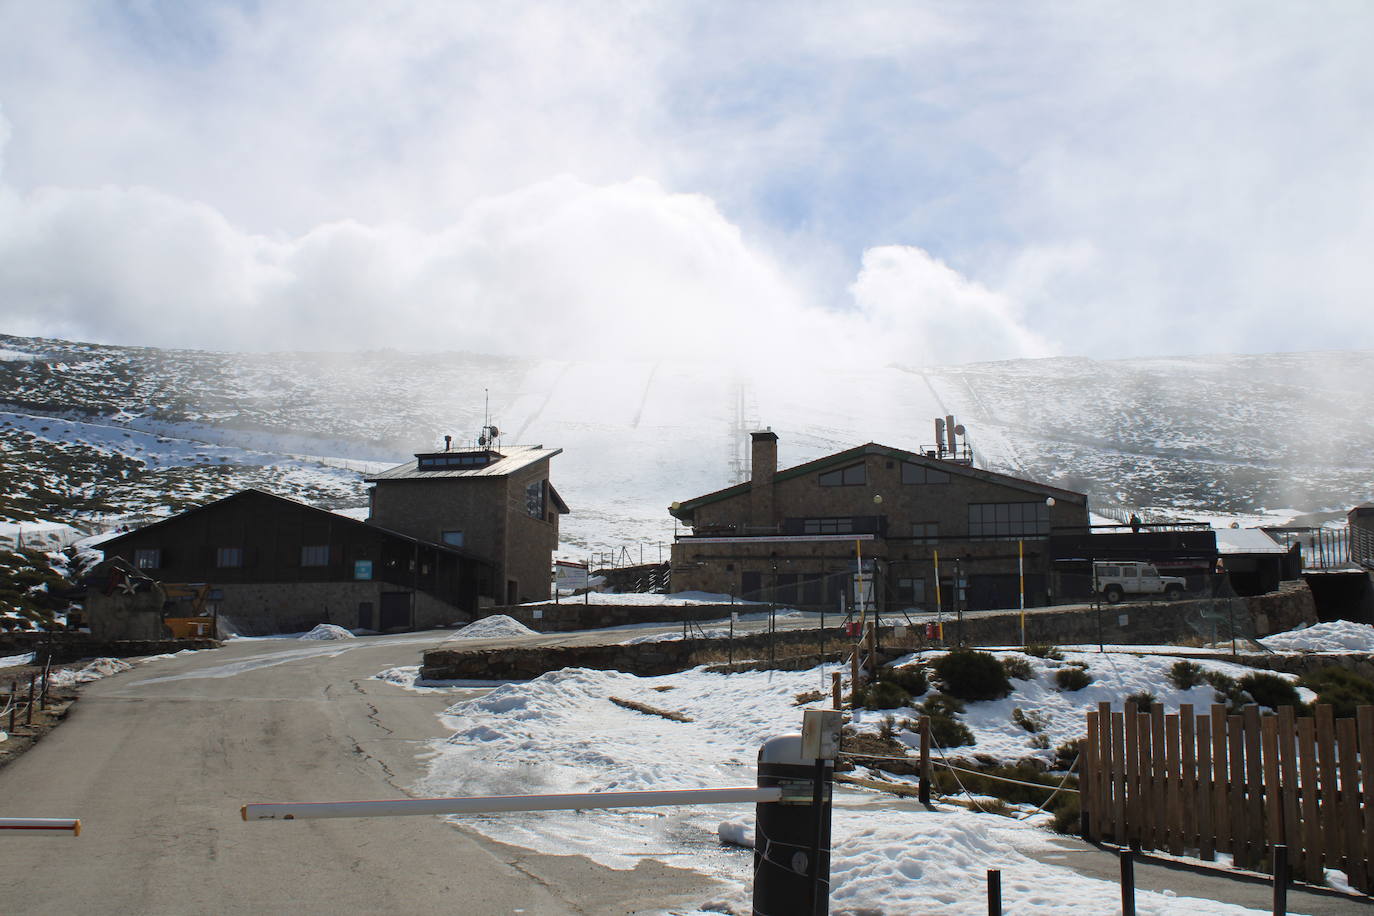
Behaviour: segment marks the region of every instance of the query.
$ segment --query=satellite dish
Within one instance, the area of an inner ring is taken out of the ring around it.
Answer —
[[[480,446],[484,447],[487,446],[489,439],[484,435],[480,436],[478,441]]]
[[[965,427],[961,424],[954,426],[954,433],[957,435],[962,436],[966,434]]]
[[[500,432],[498,428],[494,426],[488,427],[490,433],[490,437],[493,439],[499,436]]]

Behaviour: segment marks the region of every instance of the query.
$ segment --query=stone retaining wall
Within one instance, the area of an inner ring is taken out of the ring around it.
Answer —
[[[558,603],[550,602],[537,604],[484,608],[479,616],[506,615],[539,632],[562,632],[616,627],[639,623],[680,623],[685,620],[695,622],[727,619],[732,612],[749,613],[767,612],[767,604],[628,605],[624,604],[596,604],[594,594],[592,602],[584,602],[576,596]]]
[[[26,633],[0,635],[0,656],[36,652],[35,662],[42,664],[50,649],[53,664],[62,664],[88,658],[103,657],[128,657],[172,653],[187,649],[219,648],[222,642],[211,639],[135,640],[103,640],[79,633]]]
[[[433,680],[468,679],[526,680],[563,668],[576,667],[621,671],[642,676],[650,676],[674,673],[711,662],[727,662],[731,653],[731,641],[735,660],[767,655],[770,638],[767,633],[724,639],[669,640],[625,645],[554,646],[467,650],[460,648],[438,648],[424,651],[420,677]],[[819,629],[778,632],[771,638],[778,655],[794,654],[797,647],[818,645],[822,635]],[[830,648],[839,646],[843,636],[840,628],[826,628],[824,637]]]

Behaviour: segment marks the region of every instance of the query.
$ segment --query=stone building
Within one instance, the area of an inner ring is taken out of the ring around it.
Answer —
[[[1047,541],[1053,528],[1085,530],[1089,522],[1086,495],[977,468],[952,449],[915,452],[870,443],[779,471],[776,436],[772,431],[753,432],[750,481],[672,505],[670,513],[693,531],[677,538],[672,550],[672,578],[674,590],[699,590],[802,607],[851,608],[858,596],[883,608],[956,609],[1016,607],[1020,600],[1023,568],[1027,607],[1048,604],[1050,562]]]
[[[551,459],[562,451],[535,446],[483,447],[468,449],[456,449],[416,454],[414,460],[367,479],[372,485],[368,523],[421,539],[454,547],[491,564],[493,580],[480,593],[496,603],[514,604],[547,599],[551,596],[552,555],[559,541],[559,517],[569,510],[549,481]]]
[[[221,631],[255,635],[306,630],[320,623],[383,631],[433,627],[464,619],[477,610],[480,597],[495,579],[494,565],[461,548],[389,530],[255,489],[249,489],[110,539],[100,545],[107,562],[117,560],[167,591],[187,593],[209,586],[206,613],[219,617]],[[85,609],[93,633],[104,638],[157,639],[163,635],[162,616],[188,616],[172,606],[135,599],[145,591],[122,587],[110,568],[107,581],[89,584]]]

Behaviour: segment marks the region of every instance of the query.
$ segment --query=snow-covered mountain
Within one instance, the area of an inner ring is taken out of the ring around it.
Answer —
[[[1374,495],[1374,353],[1363,351],[1134,360],[1044,359],[919,369],[896,366],[722,367],[677,356],[597,352],[590,342],[562,361],[455,353],[243,354],[122,347],[0,336],[0,429],[6,486],[0,496],[0,518],[98,524],[101,516],[161,515],[253,484],[332,508],[362,505],[361,472],[404,461],[413,451],[437,446],[445,433],[470,442],[489,413],[507,444],[540,443],[565,449],[554,462],[554,481],[574,512],[565,522],[564,553],[576,556],[598,550],[666,541],[673,528],[667,505],[735,482],[733,465],[752,425],[770,425],[779,435],[783,467],[870,440],[912,449],[933,441],[932,418],[953,413],[966,425],[981,466],[1088,491],[1095,502],[1235,513],[1287,507],[1297,510],[1339,510]]]

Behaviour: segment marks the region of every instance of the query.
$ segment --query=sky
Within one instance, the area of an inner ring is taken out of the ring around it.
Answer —
[[[443,350],[554,358],[568,354],[917,366],[1052,355],[1111,357],[1374,347],[1374,276],[1374,6],[1364,2],[1047,3],[569,2],[91,2],[0,0],[0,332],[125,344],[236,350]]]

